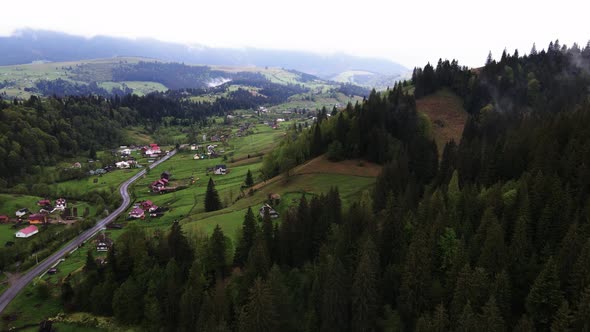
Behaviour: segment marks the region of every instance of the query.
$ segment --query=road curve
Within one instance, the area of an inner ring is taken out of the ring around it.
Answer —
[[[117,218],[121,213],[125,211],[130,203],[130,199],[128,191],[129,185],[145,174],[146,170],[144,169],[123,183],[119,188],[120,194],[123,199],[122,204],[114,211],[109,215],[103,219],[98,221],[93,227],[85,231],[66,245],[34,267],[16,281],[0,295],[0,313],[2,313],[7,306],[25,286],[37,276],[47,270],[67,253],[69,253],[81,244],[92,237],[108,224]],[[148,167],[151,169],[173,156],[177,152],[174,150]]]

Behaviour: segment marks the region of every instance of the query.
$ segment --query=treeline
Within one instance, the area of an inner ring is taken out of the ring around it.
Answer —
[[[292,128],[280,146],[265,156],[262,169],[263,177],[269,178],[285,172],[309,159],[325,153],[333,160],[361,158],[378,163],[384,163],[394,160],[407,160],[411,170],[422,183],[428,183],[436,173],[438,162],[437,146],[426,131],[424,120],[418,116],[414,97],[403,92],[403,88],[400,84],[382,94],[372,91],[364,103],[350,104],[342,111],[333,110],[329,119],[325,108],[318,112],[316,121],[309,131],[298,127]]]
[[[61,97],[68,96],[86,96],[93,95],[107,97],[115,95],[122,96],[127,94],[131,94],[133,90],[124,85],[123,88],[114,87],[109,91],[101,87],[95,82],[87,84],[74,83],[60,78],[56,80],[41,80],[35,83],[35,88],[25,88],[25,91],[40,95]]]
[[[371,91],[367,88],[363,87],[350,83],[343,83],[345,84],[340,84],[339,88],[336,90],[348,96],[357,96],[368,97]]]
[[[117,82],[124,81],[149,81],[161,83],[170,89],[193,88],[206,88],[212,79],[225,76],[223,72],[215,71],[206,66],[191,66],[179,63],[145,62],[142,61],[136,64],[120,64],[112,69],[112,79]]]
[[[442,87],[449,87],[465,100],[465,107],[468,112],[474,114],[485,107],[504,112],[526,112],[532,110],[542,112],[554,112],[572,109],[586,97],[586,88],[590,82],[590,42],[583,49],[576,44],[569,48],[556,41],[550,43],[547,50],[538,51],[534,45],[528,55],[520,56],[517,50],[511,55],[504,51],[499,61],[494,60],[490,53],[484,67],[476,69],[469,69],[458,65],[457,61],[440,60],[435,68],[429,64],[422,68],[415,68],[412,77],[412,82],[415,88],[415,96],[418,98],[431,93]]]

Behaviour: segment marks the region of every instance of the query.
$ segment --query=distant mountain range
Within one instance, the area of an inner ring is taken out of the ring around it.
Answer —
[[[389,78],[395,78],[407,73],[408,69],[397,63],[383,59],[351,56],[343,54],[321,55],[309,52],[247,48],[241,49],[220,48],[164,42],[151,39],[131,39],[101,36],[87,38],[53,31],[22,29],[7,37],[0,37],[0,65],[26,64],[36,61],[73,61],[121,56],[149,57],[165,61],[183,62],[189,64],[272,67],[279,67],[297,70],[327,79],[332,79],[345,72],[366,72]],[[346,75],[348,82],[355,83],[354,75]]]

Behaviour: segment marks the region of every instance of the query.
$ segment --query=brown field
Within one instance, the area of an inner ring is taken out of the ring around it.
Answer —
[[[314,159],[313,159],[306,163],[295,168],[294,174],[306,174],[323,173],[347,175],[366,177],[377,177],[381,171],[382,166],[362,160],[346,160],[338,162],[331,162],[323,155]]]
[[[462,105],[462,99],[449,90],[441,90],[432,95],[427,96],[417,100],[417,111],[424,114],[429,118],[431,125],[432,133],[437,144],[439,155],[442,155],[445,144],[453,138],[458,145],[461,138],[464,126],[467,119],[467,114]]]

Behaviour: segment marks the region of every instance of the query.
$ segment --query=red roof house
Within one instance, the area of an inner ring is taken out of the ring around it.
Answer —
[[[138,219],[140,218],[144,218],[145,214],[144,215],[144,210],[140,208],[134,208],[129,214],[130,217]]]
[[[9,221],[9,217],[6,215],[0,215],[0,222],[3,223],[7,222]]]
[[[51,203],[51,201],[47,199],[42,199],[44,200],[39,200],[37,203],[38,206],[43,206],[50,205]]]
[[[38,228],[35,226],[31,225],[17,232],[15,235],[18,238],[27,238],[38,233]]]
[[[40,214],[33,214],[28,217],[28,220],[30,224],[39,224],[46,223],[47,221],[47,216],[46,214],[42,214],[38,213]]]

